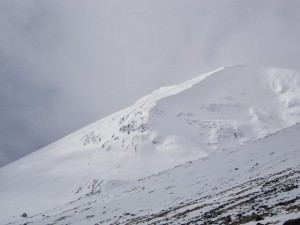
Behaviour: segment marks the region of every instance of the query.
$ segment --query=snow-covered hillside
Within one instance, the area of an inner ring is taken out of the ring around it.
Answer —
[[[268,137],[230,150],[225,150],[212,155],[145,178],[137,181],[114,188],[112,182],[110,189],[105,192],[95,193],[65,205],[60,205],[53,209],[42,212],[36,215],[30,214],[29,218],[21,219],[16,215],[17,222],[11,224],[54,225],[74,225],[89,224],[93,225],[108,224],[170,224],[174,225],[181,224],[229,224],[233,225],[242,224],[254,225],[260,223],[281,224],[290,219],[300,218],[300,125],[300,123]]]
[[[0,216],[3,222],[10,221],[25,211],[32,215],[75,200],[98,193],[104,193],[114,187],[123,185],[133,180],[147,176],[189,161],[209,156],[210,154],[250,143],[294,124],[300,121],[300,74],[291,70],[268,68],[258,68],[247,66],[229,66],[203,75],[179,85],[162,88],[137,101],[134,105],[100,120],[28,156],[0,169]]]

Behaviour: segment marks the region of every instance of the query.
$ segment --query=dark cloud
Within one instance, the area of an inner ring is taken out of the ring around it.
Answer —
[[[113,112],[129,105],[142,96],[161,86],[178,83],[213,69],[230,64],[247,64],[285,67],[300,70],[300,25],[300,2],[296,0],[258,0],[248,1],[230,0],[226,1],[214,0],[144,0],[121,0],[117,1],[105,0],[67,0],[63,1],[2,0],[0,6],[0,149],[11,161],[44,146],[65,135],[85,125]]]

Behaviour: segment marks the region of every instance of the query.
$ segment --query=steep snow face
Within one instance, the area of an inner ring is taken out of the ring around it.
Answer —
[[[300,121],[300,74],[293,71],[280,69],[256,68],[248,66],[229,66],[203,75],[179,85],[162,88],[139,100],[132,106],[105,118],[78,131],[53,144],[7,166],[0,169],[0,197],[4,210],[4,217],[10,217],[24,211],[32,214],[75,199],[103,191],[141,177],[155,173],[198,158],[205,157],[214,152],[234,147],[265,136]]]
[[[136,104],[117,115],[109,117],[110,121],[106,120],[92,126],[86,131],[83,140],[84,144],[91,146],[100,146],[107,151],[127,151],[136,153],[133,157],[143,157],[143,170],[148,169],[155,172],[175,165],[176,158],[182,162],[193,159],[206,156],[214,151],[233,147],[265,136],[300,121],[300,78],[299,73],[287,70],[255,68],[248,66],[233,66],[217,70],[176,86],[162,88],[136,102]],[[108,132],[107,126],[111,127]],[[158,170],[153,170],[154,166]]]

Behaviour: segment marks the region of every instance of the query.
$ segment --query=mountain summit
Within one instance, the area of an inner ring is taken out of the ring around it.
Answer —
[[[228,66],[205,74],[178,85],[161,88],[142,98],[131,106],[98,121],[40,150],[0,169],[0,195],[3,218],[8,222],[14,215],[19,215],[25,211],[32,215],[75,200],[111,189],[137,179],[169,169],[181,164],[256,141],[294,124],[300,121],[300,73],[291,70],[272,68],[260,68],[248,66]]]

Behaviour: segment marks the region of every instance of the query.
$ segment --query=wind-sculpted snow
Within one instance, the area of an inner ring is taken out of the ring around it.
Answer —
[[[107,193],[133,181],[174,167],[189,161],[221,154],[241,145],[247,146],[254,141],[268,136],[300,121],[300,76],[298,72],[282,69],[258,68],[247,66],[229,66],[203,75],[181,84],[169,87],[164,87],[139,100],[130,107],[102,119],[30,155],[0,169],[0,206],[1,210],[0,217],[5,222],[13,220],[26,211],[30,216],[76,200]]]

